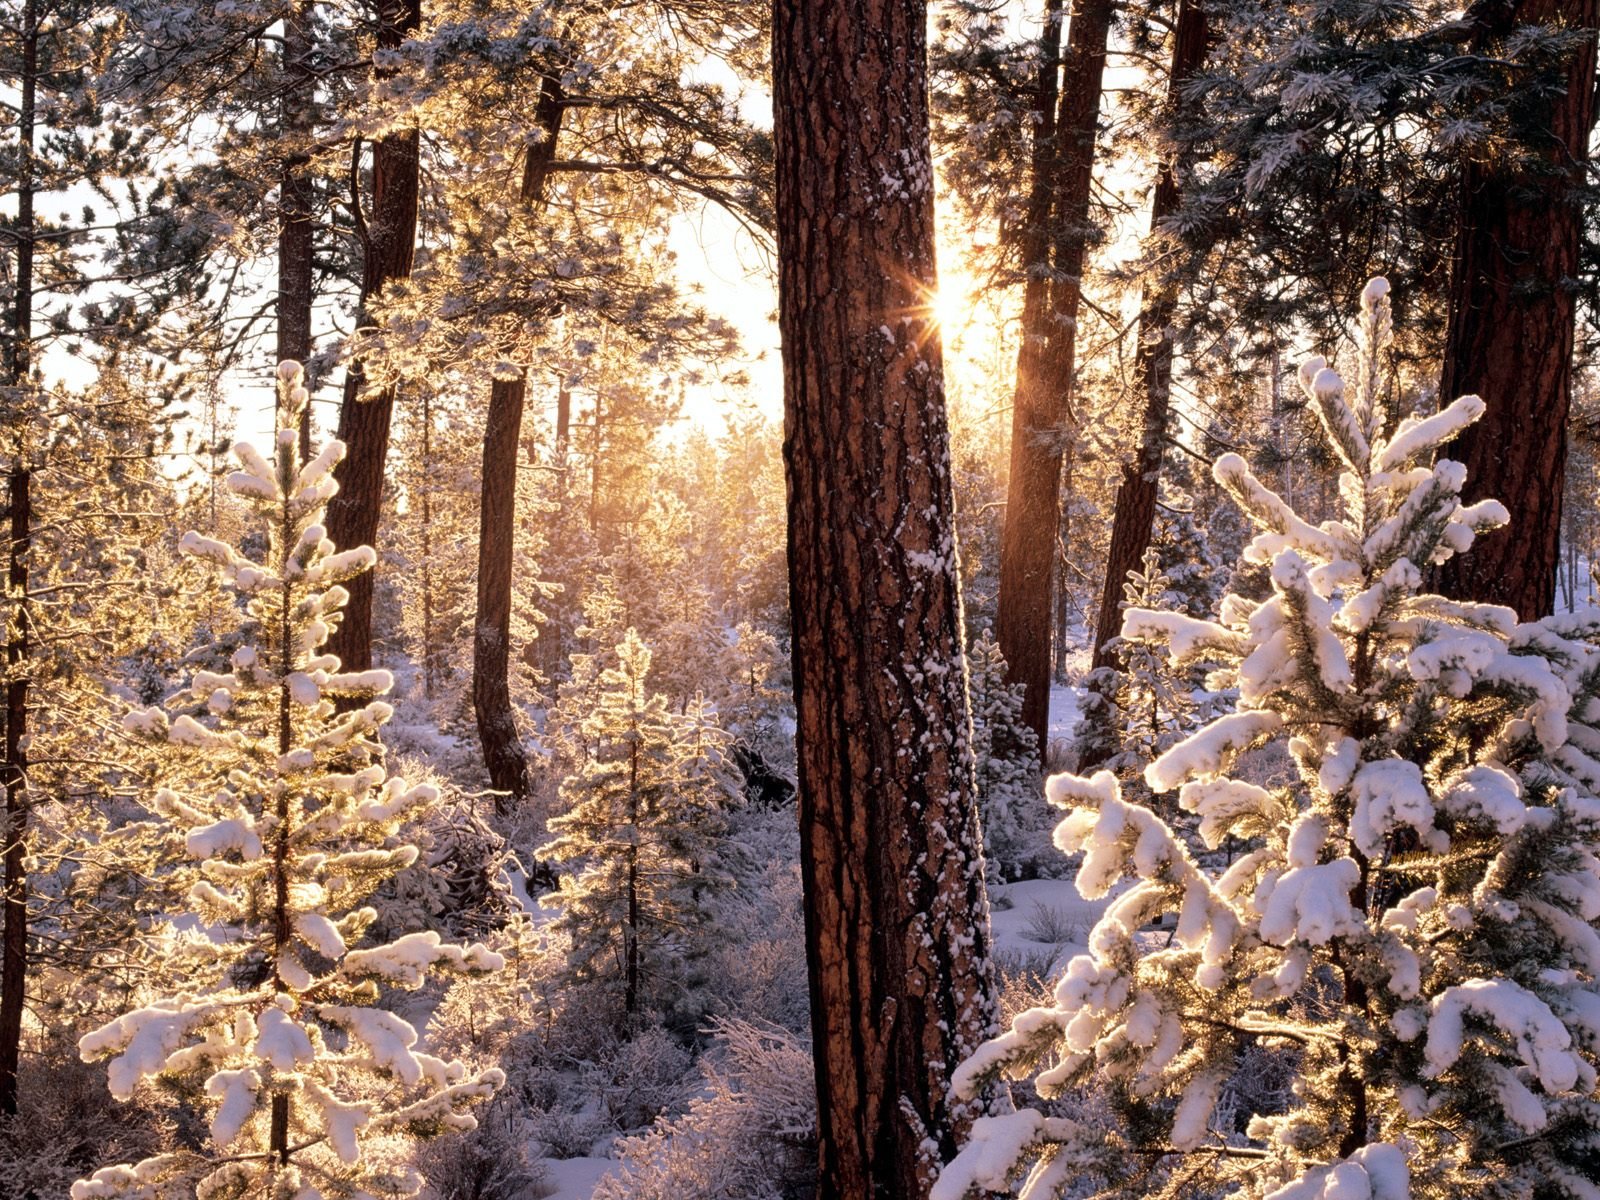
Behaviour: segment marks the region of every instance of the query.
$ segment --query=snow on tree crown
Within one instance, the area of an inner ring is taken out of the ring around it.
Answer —
[[[374,564],[372,549],[335,550],[321,520],[345,447],[335,440],[308,463],[299,461],[297,428],[307,397],[298,363],[279,367],[280,407],[275,456],[269,461],[246,443],[234,447],[242,469],[229,476],[227,486],[264,520],[267,549],[259,562],[216,539],[189,532],[182,550],[220,566],[223,580],[244,597],[254,642],[233,651],[230,672],[201,671],[168,704],[184,710],[171,722],[160,707],[128,714],[126,730],[169,745],[184,785],[156,790],[148,807],[181,833],[192,868],[188,895],[203,944],[192,987],[133,1010],[79,1040],[84,1060],[109,1059],[109,1088],[123,1100],[146,1078],[175,1086],[209,1111],[209,1144],[103,1169],[72,1187],[73,1200],[193,1194],[206,1200],[259,1195],[279,1200],[325,1200],[414,1193],[421,1184],[403,1158],[363,1153],[369,1139],[473,1128],[467,1108],[504,1083],[497,1068],[476,1073],[423,1052],[411,1024],[374,1006],[381,987],[417,988],[433,968],[473,972],[500,969],[504,959],[482,947],[445,944],[434,931],[412,932],[389,944],[356,949],[378,914],[361,903],[389,876],[415,861],[419,850],[403,838],[403,824],[439,800],[438,789],[389,776],[373,734],[390,716],[388,671],[345,672],[322,649],[348,597],[340,583]],[[359,704],[341,712],[334,696]]]
[[[1600,653],[1600,613],[1519,625],[1511,610],[1421,593],[1422,573],[1508,517],[1499,503],[1461,504],[1462,466],[1432,454],[1484,411],[1478,397],[1462,397],[1435,415],[1389,422],[1380,399],[1380,356],[1391,335],[1387,282],[1374,278],[1363,291],[1354,389],[1317,357],[1299,377],[1341,464],[1338,518],[1311,525],[1231,454],[1215,463],[1215,476],[1258,528],[1246,554],[1271,567],[1273,595],[1261,603],[1230,594],[1215,621],[1137,607],[1126,610],[1123,635],[1164,643],[1174,665],[1207,663],[1237,681],[1238,706],[1147,763],[1145,781],[1194,816],[1195,846],[1147,807],[1126,801],[1113,774],[1052,776],[1046,796],[1069,813],[1054,834],[1061,851],[1084,854],[1076,883],[1085,898],[1113,898],[1046,1005],[1022,1013],[957,1071],[955,1092],[968,1097],[999,1075],[1031,1079],[1041,1098],[1065,1097],[1090,1082],[1110,1104],[1074,1117],[1024,1110],[982,1120],[933,1193],[940,1200],[1021,1182],[1023,1196],[1042,1199],[1098,1173],[1107,1195],[1190,1194],[1297,1200],[1539,1194],[1594,1200],[1600,1125],[1595,1066],[1600,1059],[1600,801]],[[1274,1063],[1294,1077],[1288,1091],[1266,1095],[1250,1074]]]

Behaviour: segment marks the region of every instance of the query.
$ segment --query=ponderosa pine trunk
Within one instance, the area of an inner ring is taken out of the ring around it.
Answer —
[[[1466,465],[1465,503],[1494,496],[1510,510],[1510,528],[1482,538],[1439,570],[1439,586],[1447,595],[1510,606],[1526,621],[1552,612],[1557,569],[1576,304],[1572,282],[1578,274],[1583,212],[1578,192],[1587,169],[1588,141],[1594,118],[1596,47],[1592,36],[1568,64],[1565,91],[1551,95],[1535,151],[1544,160],[1538,173],[1470,160],[1462,168],[1460,220],[1450,279],[1449,318],[1440,388],[1441,400],[1477,393],[1486,405],[1485,415],[1440,452]],[[1600,25],[1600,0],[1526,0],[1497,6],[1499,26],[1486,22],[1478,37],[1494,37],[1515,25],[1560,23],[1590,31]]]
[[[1136,385],[1145,395],[1139,445],[1132,460],[1124,466],[1115,501],[1114,516],[1091,665],[1095,668],[1115,665],[1106,644],[1120,633],[1123,586],[1129,572],[1138,568],[1152,537],[1161,465],[1166,445],[1170,406],[1173,347],[1171,326],[1177,306],[1177,283],[1158,274],[1149,286],[1140,315],[1135,370]],[[1174,111],[1182,104],[1181,86],[1203,65],[1209,40],[1205,10],[1192,0],[1183,0],[1178,11],[1167,89],[1167,106]],[[1152,201],[1150,228],[1152,237],[1159,236],[1160,225],[1177,209],[1181,198],[1176,163],[1160,163]],[[1097,764],[1080,761],[1079,772]]]
[[[1072,401],[1077,315],[1088,236],[1094,151],[1112,6],[1110,0],[1080,0],[1072,11],[1059,86],[1056,77],[1062,7],[1053,0],[1047,9],[1038,85],[1040,130],[1035,140],[1024,258],[1027,274],[1013,411],[1009,482],[1000,556],[995,636],[1007,665],[1009,682],[1024,686],[1022,720],[1046,743],[1049,705],[1053,579],[1064,478],[1070,481],[1069,444],[1074,423]],[[1054,117],[1045,117],[1046,106],[1060,87]]]
[[[26,994],[28,881],[25,850],[28,812],[25,746],[27,733],[29,622],[26,607],[32,524],[31,479],[24,439],[23,398],[30,379],[34,249],[34,157],[38,62],[39,16],[36,0],[25,0],[22,16],[22,67],[17,110],[18,152],[15,282],[7,372],[9,407],[18,426],[11,431],[14,457],[8,476],[8,602],[4,611],[7,672],[3,775],[5,822],[3,830],[3,931],[0,935],[0,1116],[17,1113],[21,1036]]]
[[[926,86],[925,6],[920,0],[861,0],[849,5],[777,0],[773,39],[780,320],[785,388],[785,453],[804,899],[818,1106],[819,1198],[923,1197],[975,1113],[949,1096],[951,1072],[993,1027],[987,902],[974,794],[941,350],[927,301],[937,286]]]
[[[490,785],[499,793],[495,804],[502,813],[523,801],[528,793],[527,760],[518,735],[509,689],[510,627],[516,508],[517,459],[527,386],[525,372],[515,379],[496,379],[491,386],[482,460],[476,615],[474,629],[473,705]],[[565,103],[558,78],[543,77],[534,120],[543,138],[528,148],[518,199],[526,207],[541,203],[556,150]]]
[[[346,455],[333,472],[340,486],[327,511],[329,536],[337,547],[376,545],[396,389],[392,385],[367,390],[361,360],[354,361],[346,375],[337,436],[346,446]],[[363,271],[357,315],[358,327],[370,324],[369,304],[391,280],[409,277],[413,264],[418,214],[419,178],[419,135],[416,129],[397,131],[379,139],[373,147],[371,212],[358,224],[363,244]],[[347,584],[350,595],[342,621],[327,646],[349,670],[366,670],[372,666],[372,609],[376,569],[359,574]],[[420,0],[379,0],[377,45],[381,49],[397,49],[421,23]],[[360,206],[357,161],[352,163],[351,204]]]
[[[276,300],[276,360],[308,364],[311,351],[311,316],[313,292],[313,189],[309,151],[313,130],[313,107],[315,100],[315,77],[313,71],[313,0],[293,0],[285,14],[282,48],[284,81],[280,106],[282,133],[289,149],[281,164],[279,190],[278,290]],[[302,415],[300,438],[302,459],[310,458],[310,404]],[[307,387],[311,386],[307,364]]]

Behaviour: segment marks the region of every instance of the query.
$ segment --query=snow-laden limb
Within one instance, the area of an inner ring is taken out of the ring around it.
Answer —
[[[1313,1170],[1295,1181],[1267,1194],[1264,1200],[1411,1200],[1410,1172],[1405,1153],[1399,1146],[1385,1143],[1374,1143],[1362,1147],[1340,1162]]]
[[[1466,1018],[1469,1014],[1481,1018],[1511,1039],[1521,1064],[1529,1069],[1547,1093],[1570,1091],[1584,1072],[1567,1027],[1543,1000],[1511,979],[1472,979],[1447,989],[1431,1001],[1425,1049],[1426,1075],[1431,1078],[1444,1073],[1460,1059],[1467,1045]]]
[[[1241,753],[1282,729],[1283,719],[1269,709],[1225,714],[1169,750],[1146,768],[1145,778],[1152,790],[1158,793],[1168,792],[1191,780],[1215,779],[1224,774]]]
[[[1267,561],[1281,548],[1294,548],[1322,560],[1343,556],[1344,546],[1338,537],[1301,519],[1283,499],[1260,482],[1239,455],[1231,453],[1222,455],[1215,463],[1213,471],[1216,480],[1252,518],[1283,541],[1272,541],[1264,535],[1258,536],[1246,554],[1254,561]]]
[[[467,1077],[465,1066],[428,1054],[407,1022],[372,1005],[380,993],[373,980],[414,988],[436,967],[473,972],[498,970],[505,960],[482,947],[445,944],[431,931],[407,935],[388,945],[362,945],[378,914],[360,905],[373,889],[419,856],[402,821],[439,801],[439,789],[390,777],[374,737],[393,711],[376,697],[393,684],[387,671],[344,673],[323,647],[349,595],[338,582],[374,561],[369,548],[340,552],[326,538],[321,516],[343,448],[334,447],[301,467],[294,424],[307,399],[297,367],[285,366],[276,459],[242,446],[232,486],[263,520],[265,552],[257,564],[217,540],[189,535],[183,549],[218,566],[222,581],[245,598],[245,645],[232,649],[229,672],[201,671],[168,702],[176,713],[130,712],[124,727],[166,747],[172,783],[149,798],[150,813],[180,837],[190,859],[188,896],[197,916],[215,930],[188,990],[119,1016],[79,1040],[85,1061],[107,1059],[112,1095],[128,1100],[142,1082],[160,1076],[194,1104],[209,1142],[129,1167],[106,1168],[73,1188],[82,1198],[193,1195],[205,1199],[261,1194],[332,1200],[414,1191],[388,1164],[362,1152],[375,1136],[427,1136],[473,1124],[465,1110],[504,1082],[498,1070]],[[341,695],[365,698],[363,706],[342,714],[328,698]],[[262,980],[252,991],[237,988],[238,979]]]
[[[1121,637],[1125,639],[1141,639],[1163,643],[1168,647],[1171,663],[1176,666],[1198,659],[1219,655],[1237,655],[1244,644],[1244,635],[1221,624],[1175,612],[1159,611],[1131,607],[1124,610]]]
[[[1424,418],[1409,416],[1403,419],[1392,436],[1381,446],[1374,463],[1374,472],[1390,472],[1406,466],[1424,454],[1444,445],[1481,418],[1486,409],[1484,402],[1476,395],[1466,395],[1457,399],[1438,413]]]
[[[351,980],[378,979],[402,987],[418,987],[432,968],[442,965],[445,969],[461,972],[484,972],[502,970],[506,964],[503,956],[478,943],[464,946],[443,942],[435,931],[422,931],[406,935],[385,946],[351,952],[345,956],[340,974]]]
[[[1313,946],[1325,945],[1336,937],[1355,937],[1363,931],[1363,921],[1351,901],[1351,893],[1359,881],[1360,867],[1352,858],[1338,858],[1329,862],[1293,867],[1275,880],[1270,890],[1257,891],[1257,899],[1262,911],[1258,928],[1259,936],[1268,943],[1283,946],[1297,940]]]
[[[974,1123],[968,1143],[952,1161],[944,1167],[929,1194],[929,1200],[963,1200],[975,1191],[981,1194],[1007,1190],[1030,1151],[1048,1144],[1068,1144],[1077,1134],[1076,1124],[1063,1118],[1049,1118],[1029,1108],[995,1117],[979,1117]]]
[[[1336,371],[1328,368],[1325,359],[1316,355],[1302,364],[1298,373],[1299,380],[1333,447],[1348,468],[1353,472],[1365,472],[1370,458],[1370,451],[1363,425],[1345,401],[1343,380]]]
[[[1349,838],[1367,858],[1380,859],[1392,830],[1405,826],[1415,831],[1423,845],[1442,851],[1447,843],[1442,832],[1435,828],[1435,805],[1416,763],[1397,759],[1384,759],[1364,764],[1357,771],[1350,785],[1354,806],[1349,825]]]

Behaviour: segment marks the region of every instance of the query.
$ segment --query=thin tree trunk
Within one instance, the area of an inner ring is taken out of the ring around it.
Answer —
[[[282,134],[290,148],[281,165],[279,207],[278,288],[276,304],[277,360],[306,364],[311,352],[311,316],[313,285],[313,186],[310,169],[309,143],[312,137],[315,81],[311,59],[314,51],[313,0],[294,0],[285,14],[283,40],[284,85],[281,102]],[[310,404],[301,416],[300,438],[302,459],[310,458]],[[312,386],[308,368],[307,387]]]
[[[432,490],[428,483],[433,478],[431,389],[425,385],[422,390],[421,413],[421,451],[422,463],[420,495],[421,521],[421,561],[419,565],[423,628],[422,632],[423,652],[424,697],[431,702],[437,695],[441,657],[435,612],[435,599]]]
[[[39,19],[36,0],[26,0],[22,16],[22,65],[18,111],[18,159],[15,291],[8,370],[15,456],[9,474],[8,602],[6,606],[6,717],[3,772],[5,798],[4,853],[4,929],[0,941],[0,1116],[17,1113],[21,1034],[25,1003],[27,964],[27,875],[24,857],[28,815],[25,745],[27,716],[29,636],[27,556],[31,545],[32,511],[29,470],[24,439],[27,424],[23,400],[30,378],[34,243],[34,160]]]
[[[1014,400],[1009,486],[1000,557],[996,636],[1008,668],[1008,681],[1024,685],[1022,719],[1045,745],[1050,679],[1052,568],[1059,528],[1064,452],[1073,427],[1072,397],[1077,313],[1087,240],[1094,150],[1112,5],[1109,0],[1080,0],[1071,17],[1056,117],[1041,129],[1032,166],[1024,317]],[[1043,55],[1053,76],[1059,5],[1048,7]],[[1048,100],[1056,86],[1040,74],[1039,95]]]
[[[334,471],[340,489],[328,506],[329,537],[340,549],[376,544],[395,391],[393,385],[366,391],[363,365],[358,358],[346,374],[337,437],[346,444],[346,456]],[[357,315],[358,328],[371,324],[369,305],[390,281],[411,275],[417,228],[419,183],[419,134],[415,128],[389,134],[376,142],[373,149],[371,214],[357,225],[363,234],[363,272]],[[342,622],[328,644],[347,670],[365,670],[372,666],[372,610],[376,568],[348,581],[349,598]],[[377,8],[379,49],[396,49],[421,24],[420,0],[380,0]],[[359,209],[359,142],[352,161],[351,204]],[[392,72],[374,70],[379,79]]]
[[[518,735],[510,695],[508,675],[512,586],[511,572],[515,535],[517,456],[526,390],[526,374],[514,380],[496,380],[491,386],[482,464],[476,619],[474,627],[473,699],[476,721],[491,786],[502,795],[496,797],[497,812],[505,813],[528,797],[527,760]],[[525,206],[538,205],[543,198],[565,107],[559,79],[543,77],[534,120],[544,139],[528,148],[518,199]]]
[[[987,906],[973,784],[941,349],[925,303],[937,284],[926,97],[925,7],[919,0],[864,0],[845,6],[778,0],[773,39],[780,313],[785,389],[790,578],[804,897],[818,1104],[820,1197],[923,1197],[976,1112],[949,1097],[950,1073],[993,1027]]]
[[[1177,308],[1176,282],[1158,275],[1152,282],[1140,317],[1135,377],[1145,396],[1140,442],[1133,460],[1124,467],[1115,502],[1114,519],[1096,631],[1092,667],[1097,668],[1115,665],[1106,644],[1120,633],[1123,586],[1129,572],[1138,568],[1152,537],[1159,478],[1169,419],[1173,346],[1170,327]],[[1203,65],[1209,40],[1204,9],[1192,0],[1180,4],[1174,37],[1167,92],[1168,108],[1175,111],[1182,102],[1180,88]],[[1181,199],[1175,162],[1160,164],[1152,202],[1150,229],[1152,238],[1159,236],[1161,225],[1177,209]],[[1084,762],[1080,770],[1096,763]]]
[[[630,842],[627,853],[626,897],[628,913],[624,932],[625,952],[625,1012],[630,1019],[639,1011],[639,865],[639,822],[640,818],[638,784],[639,747],[637,722],[634,729],[635,736],[630,743],[630,775],[629,790]]]
[[[1570,281],[1577,276],[1583,212],[1577,190],[1583,183],[1595,110],[1595,45],[1592,37],[1568,64],[1565,90],[1550,97],[1542,144],[1532,148],[1548,161],[1549,174],[1516,171],[1473,160],[1463,164],[1460,219],[1450,281],[1449,318],[1440,391],[1443,402],[1468,393],[1482,396],[1486,414],[1440,453],[1467,466],[1464,503],[1492,497],[1504,503],[1512,517],[1509,529],[1487,535],[1439,569],[1439,587],[1448,595],[1510,606],[1526,621],[1552,612],[1556,578],[1574,337],[1575,297]],[[1504,24],[1556,24],[1591,30],[1600,24],[1600,0],[1526,0],[1502,6]],[[1504,31],[1487,27],[1479,37]]]
[[[0,1114],[13,1115],[17,1110],[17,1081],[27,973],[27,878],[25,855],[28,815],[25,744],[29,680],[25,674],[29,648],[26,606],[28,575],[26,557],[31,544],[32,513],[29,471],[19,464],[10,473],[8,498],[10,511],[8,589],[11,601],[8,608],[6,711],[4,780],[5,797],[4,862],[5,873],[3,954],[0,993]]]

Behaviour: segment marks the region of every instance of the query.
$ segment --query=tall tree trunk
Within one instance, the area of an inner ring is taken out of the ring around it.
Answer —
[[[1149,286],[1140,317],[1135,375],[1145,399],[1140,442],[1133,459],[1124,468],[1116,497],[1113,525],[1097,625],[1092,665],[1096,668],[1113,665],[1113,657],[1105,645],[1120,632],[1123,585],[1129,572],[1139,566],[1151,539],[1169,415],[1173,346],[1170,328],[1178,303],[1176,282],[1158,274]],[[1167,90],[1167,108],[1175,111],[1182,102],[1180,88],[1204,63],[1208,40],[1205,10],[1192,0],[1182,0],[1177,18]],[[1159,167],[1152,203],[1150,228],[1152,239],[1159,236],[1161,224],[1179,207],[1180,197],[1176,163],[1166,162]],[[1094,763],[1079,763],[1080,772]]]
[[[346,444],[347,455],[334,470],[340,489],[327,508],[329,537],[341,549],[376,544],[395,391],[393,385],[367,391],[362,363],[357,359],[346,374],[337,437]],[[419,135],[416,129],[393,132],[374,143],[371,212],[364,222],[357,221],[363,236],[363,272],[357,315],[358,328],[370,324],[369,304],[390,281],[411,275],[417,227],[419,183]],[[365,670],[372,666],[372,604],[377,570],[363,572],[347,583],[350,596],[342,622],[328,644],[348,670]],[[378,0],[378,48],[395,49],[421,24],[420,0]],[[351,201],[359,213],[359,142],[352,162]],[[374,70],[379,78],[392,72]]]
[[[1526,621],[1552,612],[1557,565],[1574,334],[1575,298],[1569,281],[1577,276],[1583,214],[1577,190],[1584,178],[1595,109],[1596,48],[1592,37],[1568,64],[1565,90],[1550,97],[1542,136],[1534,148],[1547,162],[1538,174],[1475,161],[1463,164],[1460,221],[1451,272],[1448,326],[1440,391],[1442,401],[1475,392],[1486,403],[1486,415],[1440,452],[1466,465],[1465,503],[1492,496],[1510,511],[1511,528],[1482,538],[1439,570],[1439,585],[1447,595],[1511,606]],[[1591,30],[1600,24],[1600,0],[1526,0],[1501,6],[1504,24],[1555,23]],[[1481,38],[1502,31],[1488,27]]]
[[[995,635],[1008,666],[1008,680],[1024,686],[1023,720],[1045,745],[1049,698],[1052,579],[1062,488],[1064,453],[1071,432],[1076,323],[1088,231],[1094,149],[1112,7],[1110,0],[1079,0],[1071,17],[1056,114],[1040,128],[1032,165],[1023,324],[1014,400],[1007,509],[1002,531]],[[1048,7],[1039,90],[1041,105],[1056,93],[1054,49],[1059,45],[1059,3]]]
[[[482,464],[476,617],[474,627],[473,697],[476,722],[492,788],[503,794],[496,799],[497,810],[503,813],[527,798],[527,761],[517,733],[510,695],[508,674],[516,507],[517,456],[526,390],[526,375],[512,380],[495,380],[491,386]],[[558,78],[543,77],[534,119],[543,139],[528,148],[518,200],[527,207],[542,202],[560,129],[565,103]]]
[[[313,107],[315,102],[313,0],[293,0],[284,17],[283,66],[285,79],[281,101],[282,135],[290,146],[280,170],[278,269],[278,289],[276,302],[277,360],[306,364],[311,352],[311,315],[313,292],[313,193],[309,149],[314,132]],[[300,438],[302,458],[310,458],[310,408],[307,404],[301,417]],[[306,384],[312,385],[308,367]]]
[[[431,387],[423,386],[421,401],[421,478],[425,484],[420,488],[421,560],[419,565],[422,621],[424,696],[430,702],[437,698],[442,652],[439,642],[435,609],[435,574],[433,530],[432,489],[425,485],[433,473]]]
[[[773,35],[780,324],[785,384],[785,449],[804,900],[818,1100],[820,1197],[923,1197],[975,1112],[949,1098],[950,1073],[993,1026],[987,906],[973,783],[941,353],[936,326],[924,315],[936,278],[926,86],[925,8],[921,0],[862,0],[850,5],[778,0]]]
[[[18,160],[15,289],[7,379],[12,420],[14,458],[8,476],[9,529],[6,622],[6,716],[3,771],[5,822],[3,830],[4,928],[0,940],[0,1116],[17,1113],[21,1034],[27,974],[27,878],[25,855],[28,809],[25,750],[28,683],[29,628],[26,608],[32,519],[31,480],[24,439],[28,424],[25,401],[31,370],[31,337],[34,252],[34,159],[39,23],[37,0],[26,0],[22,16],[22,64],[18,109]]]

